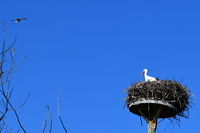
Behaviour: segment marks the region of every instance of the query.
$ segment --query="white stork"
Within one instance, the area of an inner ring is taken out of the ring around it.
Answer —
[[[142,73],[141,72],[140,76],[144,74],[145,81],[157,81],[157,79],[153,77],[147,75],[148,70],[146,69],[144,69]]]

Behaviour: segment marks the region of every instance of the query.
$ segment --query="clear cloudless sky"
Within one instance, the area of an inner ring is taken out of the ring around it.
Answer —
[[[124,101],[119,99],[127,95],[121,92],[132,83],[130,82],[144,81],[143,76],[139,76],[143,69],[147,68],[150,76],[158,77],[161,79],[175,79],[186,85],[196,97],[200,97],[199,84],[200,76],[200,0],[194,0],[115,0],[18,0],[1,0],[0,3],[0,19],[5,22],[7,29],[7,44],[11,44],[16,36],[15,51],[17,55],[16,62],[28,54],[28,57],[15,69],[17,72],[13,74],[12,85],[15,87],[11,101],[15,107],[21,104],[29,93],[31,94],[25,106],[17,110],[22,125],[28,133],[35,133],[40,132],[47,110],[46,105],[49,105],[53,118],[53,133],[65,133],[57,116],[56,100],[58,92],[61,86],[64,85],[63,89],[60,96],[60,114],[69,133],[147,133],[147,123],[143,120],[143,125],[141,125],[139,117],[131,113],[128,113],[128,109],[124,108]],[[198,133],[199,129],[200,107],[198,103],[198,99],[195,98],[193,107],[189,109],[190,115],[189,119],[181,118],[180,127],[176,122],[172,123],[167,119],[159,123],[157,132],[178,133]],[[10,111],[6,120],[9,127],[16,131],[19,127],[12,111]],[[23,17],[28,18],[16,24],[10,20]],[[0,41],[3,42],[3,30],[0,30]],[[47,130],[50,122],[47,122]],[[0,29],[4,29],[1,25]],[[160,71],[164,77],[159,73]]]

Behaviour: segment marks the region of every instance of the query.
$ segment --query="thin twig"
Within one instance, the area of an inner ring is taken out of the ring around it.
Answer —
[[[44,120],[41,130],[41,133],[44,133],[46,128],[47,122],[47,120],[49,112],[47,112],[47,113]],[[48,106],[47,104],[46,108]]]
[[[155,71],[159,73],[160,73],[160,75],[166,79],[167,79],[162,73],[156,70],[153,71]]]
[[[67,129],[65,127],[60,115],[59,104],[59,99],[61,91],[63,87],[62,85],[61,87],[58,94],[57,99],[57,110],[58,116],[63,128],[64,128],[65,132],[67,133]]]
[[[50,128],[49,133],[51,133],[52,129],[52,122],[53,118],[49,108],[49,106],[46,106],[48,110],[48,112],[50,116]]]
[[[30,95],[30,93],[29,93],[25,100],[22,104],[17,107],[13,108],[16,109],[18,109],[24,106],[28,100],[28,99]],[[7,109],[10,110],[12,109]]]
[[[25,129],[24,128],[21,124],[19,117],[16,110],[15,110],[7,97],[4,93],[1,92],[3,91],[0,91],[2,95],[3,95],[7,102],[10,106],[14,112],[17,119],[18,123],[20,127],[24,132],[25,133],[26,133]]]

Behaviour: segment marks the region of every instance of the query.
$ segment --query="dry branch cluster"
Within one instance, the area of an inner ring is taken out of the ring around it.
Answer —
[[[189,106],[191,106],[191,99],[192,93],[191,95],[190,90],[188,90],[186,86],[183,85],[176,81],[168,80],[159,80],[161,81],[143,82],[138,82],[130,86],[131,87],[127,89],[123,92],[127,92],[127,95],[125,104],[128,108],[130,104],[137,101],[148,100],[153,100],[165,102],[169,103],[173,105],[177,108],[177,115],[187,117]],[[187,113],[187,114],[185,114],[185,110]]]
[[[12,104],[11,100],[12,94],[14,87],[11,87],[11,83],[12,75],[14,71],[15,67],[17,67],[26,57],[26,56],[16,63],[14,59],[15,59],[16,55],[15,54],[15,50],[13,47],[16,41],[16,38],[15,38],[13,43],[11,44],[7,44],[6,39],[6,27],[4,23],[0,23],[3,25],[3,32],[4,34],[3,41],[4,42],[0,43],[0,107],[1,105],[0,112],[0,132],[2,132],[8,130],[7,127],[8,129],[6,122],[6,118],[9,111],[13,111],[16,117],[20,128],[19,127],[18,133],[21,129],[23,132],[26,132],[22,125],[21,124],[18,114],[16,110],[17,109],[21,108],[26,102],[29,96],[28,94],[27,98],[22,105],[17,106],[19,107],[14,107]],[[10,132],[12,129],[11,127]]]
[[[20,118],[16,110],[24,106],[26,102],[30,95],[30,93],[27,97],[22,104],[16,107],[13,106],[11,100],[12,94],[14,87],[11,87],[11,82],[13,72],[14,74],[14,69],[28,56],[26,56],[19,61],[17,62],[15,62],[15,56],[16,58],[15,50],[13,47],[15,44],[17,38],[14,39],[13,43],[9,44],[6,41],[6,26],[3,22],[1,23],[0,21],[0,26],[2,23],[3,28],[3,32],[4,34],[2,44],[0,41],[0,133],[5,131],[6,132],[9,130],[8,125],[6,121],[6,117],[8,116],[8,112],[12,112],[13,111],[17,119],[17,122],[19,126],[19,129],[15,132],[17,133],[21,131],[22,131],[25,133],[26,133],[26,131],[22,125],[20,119]],[[50,110],[49,106],[46,106],[48,110],[48,112],[46,116],[43,124],[41,129],[41,133],[44,133],[47,126],[47,118],[50,114],[50,122],[49,133],[53,132],[52,131],[52,125],[53,119],[52,114],[50,111]],[[57,110],[59,119],[65,132],[67,133],[66,127],[65,127],[60,115],[59,104],[59,99],[62,88],[61,86],[57,99]],[[12,130],[14,129],[10,128],[10,132],[12,132]]]

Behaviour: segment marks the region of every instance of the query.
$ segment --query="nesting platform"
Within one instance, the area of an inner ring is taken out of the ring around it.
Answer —
[[[183,85],[176,81],[168,80],[160,80],[158,81],[138,82],[132,85],[126,90],[127,94],[125,105],[129,108],[130,112],[134,113],[134,114],[147,117],[151,114],[156,114],[160,107],[161,109],[158,118],[162,118],[175,117],[176,115],[188,117],[185,111],[187,112],[190,105],[190,99],[191,93],[190,95],[190,90],[188,90],[186,86]]]
[[[158,116],[158,118],[164,118],[173,117],[175,116],[177,111],[176,107],[168,103],[162,102],[163,101],[148,100],[144,100],[142,101],[138,101],[130,104],[129,107],[130,112],[134,113],[134,114],[142,116],[142,114],[141,114],[142,112],[147,119],[150,114],[150,111],[152,114],[156,114],[159,109],[162,108],[162,110]]]

